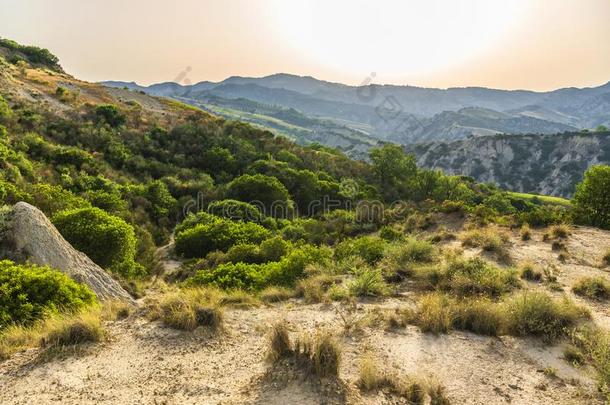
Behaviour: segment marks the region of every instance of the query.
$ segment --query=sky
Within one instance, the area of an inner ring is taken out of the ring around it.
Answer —
[[[325,80],[356,85],[365,83],[396,84],[441,88],[475,86],[511,89],[549,90],[564,87],[586,87],[600,85],[610,81],[610,0],[313,0],[307,1],[283,0],[0,0],[0,37],[47,48],[57,55],[66,71],[81,79],[91,81],[114,80],[135,81],[141,84],[176,81],[186,84],[204,80],[219,81],[233,75],[258,77],[280,72],[311,76]]]

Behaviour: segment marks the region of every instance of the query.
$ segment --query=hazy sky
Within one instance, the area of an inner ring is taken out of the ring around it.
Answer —
[[[325,0],[298,1],[286,0],[0,0],[0,36],[48,48],[59,57],[66,71],[85,80],[124,80],[147,84],[155,82],[179,80],[193,83],[202,80],[218,81],[232,75],[259,76],[280,72],[308,75],[327,80],[353,84],[361,83],[374,72],[374,82],[437,87],[478,86],[543,90],[571,86],[583,87],[602,84],[610,81],[610,0]]]

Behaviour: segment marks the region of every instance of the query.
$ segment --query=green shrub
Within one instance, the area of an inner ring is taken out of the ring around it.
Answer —
[[[109,104],[105,104],[96,106],[95,111],[95,117],[98,122],[107,124],[112,127],[116,128],[120,126],[126,124],[127,120],[126,116],[121,112],[119,110],[117,106]]]
[[[387,243],[381,238],[373,236],[364,236],[346,240],[337,245],[335,251],[336,260],[342,260],[352,256],[361,256],[368,264],[373,264],[383,258],[384,253]]]
[[[280,237],[276,236],[265,240],[260,244],[260,254],[264,262],[274,261],[278,261],[288,253],[289,244]]]
[[[577,294],[591,299],[602,300],[606,300],[610,299],[610,283],[605,278],[599,277],[586,277],[578,280],[571,289]]]
[[[436,258],[436,248],[431,243],[413,238],[408,238],[405,242],[397,245],[393,245],[386,255],[393,258],[400,264],[403,265],[411,263],[432,263]]]
[[[46,267],[41,267],[34,265],[18,265],[9,260],[0,261],[0,329],[11,324],[29,324],[43,317],[48,313],[69,312],[75,311],[95,302],[95,295],[86,287],[77,283],[62,273]]]
[[[509,331],[513,334],[519,336],[526,336],[530,335],[540,337],[547,342],[552,342],[566,333],[568,327],[574,326],[581,319],[585,319],[589,317],[588,313],[583,309],[576,306],[566,298],[562,300],[554,300],[550,296],[543,293],[535,292],[531,293],[523,293],[513,298],[507,305]]]
[[[379,234],[382,239],[389,241],[395,241],[400,239],[403,237],[403,233],[399,230],[391,226],[385,226],[380,229],[380,234]]]
[[[249,203],[255,203],[262,204],[262,208],[266,210],[264,214],[275,217],[285,217],[287,212],[289,196],[288,190],[277,178],[259,174],[254,175],[243,175],[230,182],[227,187],[227,196],[233,199]],[[276,208],[279,212],[277,213],[273,212]]]
[[[236,244],[259,243],[266,239],[270,236],[270,232],[258,224],[250,222],[235,222],[227,219],[215,218],[209,223],[203,223],[182,231],[176,235],[175,242],[175,252],[188,258],[199,257],[203,257],[208,253],[215,250],[226,251]]]
[[[538,227],[564,223],[568,223],[572,221],[572,212],[569,208],[553,205],[542,205],[536,207],[529,211],[518,213],[518,222],[522,224],[526,223],[532,226]]]
[[[213,202],[208,207],[208,213],[217,216],[235,220],[249,221],[258,222],[263,218],[259,208],[246,202],[234,200],[222,200]]]
[[[351,281],[348,288],[352,295],[361,297],[372,296],[384,296],[388,291],[387,285],[386,285],[381,272],[379,269],[373,269],[366,267],[357,269],[354,280]]]
[[[239,244],[231,247],[227,252],[227,258],[229,262],[236,263],[244,263],[255,264],[262,263],[263,259],[258,246],[253,244]]]
[[[175,231],[176,235],[188,229],[193,228],[198,225],[212,224],[220,219],[216,216],[208,213],[204,211],[199,211],[196,213],[189,213],[186,217],[181,223],[176,226]]]
[[[609,251],[607,252],[606,252],[602,259],[603,264],[607,266],[610,266],[610,251]]]
[[[78,250],[83,252],[99,265],[125,277],[131,277],[143,273],[143,268],[135,263],[136,247],[137,243],[133,227],[120,218],[113,216],[98,208],[83,208],[78,209],[62,211],[52,217],[52,221],[64,238]]]
[[[591,166],[585,173],[583,181],[577,185],[574,197],[574,202],[579,211],[579,214],[586,223],[606,229],[610,228],[610,202],[607,197],[607,192],[610,188],[610,166],[604,165]]]
[[[62,210],[81,208],[87,208],[92,207],[90,203],[84,199],[75,195],[71,192],[58,185],[51,185],[42,183],[33,185],[30,190],[34,205],[48,215],[52,215]]]
[[[291,286],[297,279],[302,277],[306,266],[312,263],[320,263],[328,260],[330,254],[328,250],[307,245],[292,251],[278,262],[271,262],[263,264],[229,263],[220,265],[213,269],[199,271],[190,279],[190,283],[202,285],[211,284],[224,289],[258,290],[270,285],[283,286]]]

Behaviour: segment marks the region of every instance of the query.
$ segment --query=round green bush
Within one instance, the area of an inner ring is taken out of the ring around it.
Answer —
[[[139,269],[134,260],[136,252],[136,239],[133,227],[120,218],[113,216],[98,208],[83,208],[59,212],[53,217],[52,221],[64,238],[77,249],[85,253],[97,264],[123,276],[133,276]]]
[[[191,228],[182,231],[176,235],[175,242],[175,252],[188,258],[203,257],[208,253],[215,250],[226,251],[235,245],[240,244],[252,243],[257,244],[266,239],[270,236],[270,231],[255,223],[249,222],[236,222],[219,218],[217,218],[211,222],[199,224]]]
[[[48,267],[41,267],[34,265],[18,265],[8,260],[2,260],[0,264],[0,329],[12,324],[27,325],[51,313],[74,311],[95,302],[95,295],[85,286],[77,283],[64,274]]]
[[[282,213],[275,215],[274,210],[284,211],[285,215],[290,196],[285,186],[276,178],[260,174],[255,175],[243,175],[230,182],[227,189],[227,194],[229,198],[254,204],[262,204],[263,208],[267,210],[266,215],[277,216],[283,216]]]
[[[261,211],[256,207],[248,203],[240,201],[228,199],[229,200],[224,200],[212,202],[208,207],[208,213],[218,216],[234,220],[238,220],[258,222],[262,219]]]

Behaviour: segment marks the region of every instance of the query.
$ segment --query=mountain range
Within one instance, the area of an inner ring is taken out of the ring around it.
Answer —
[[[143,86],[133,82],[107,81],[103,85],[129,89],[159,96],[171,97],[226,117],[246,121],[272,130],[302,143],[318,142],[341,149],[352,156],[364,154],[368,148],[379,142],[393,142],[405,145],[433,141],[452,141],[474,136],[501,134],[552,134],[610,125],[610,83],[593,88],[565,88],[547,92],[520,90],[503,90],[475,87],[439,89],[408,86],[369,84],[361,86],[352,86],[319,80],[314,78],[280,73],[260,78],[240,77],[234,76],[220,82],[205,81],[190,85],[169,82]]]

